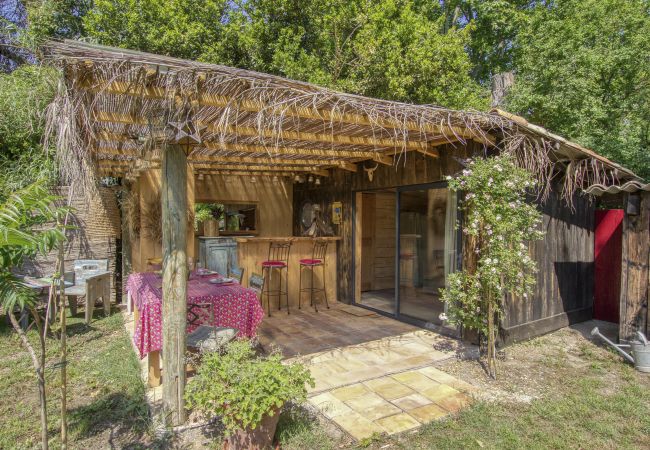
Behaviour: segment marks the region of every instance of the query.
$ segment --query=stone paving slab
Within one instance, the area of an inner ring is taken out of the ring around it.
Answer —
[[[359,441],[376,433],[395,434],[415,429],[424,424],[454,414],[471,403],[475,387],[436,368],[432,364],[454,356],[451,350],[443,353],[435,348],[457,348],[458,342],[424,330],[398,336],[298,358],[310,368],[318,386],[310,392],[309,402],[343,430]]]

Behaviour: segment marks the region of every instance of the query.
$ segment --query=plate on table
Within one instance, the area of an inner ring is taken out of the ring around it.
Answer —
[[[196,273],[198,276],[213,276],[218,275],[218,272],[206,269],[198,269],[197,268]]]
[[[225,284],[230,284],[235,282],[236,280],[233,278],[227,277],[223,277],[225,278],[213,278],[209,280],[210,283],[218,285]]]

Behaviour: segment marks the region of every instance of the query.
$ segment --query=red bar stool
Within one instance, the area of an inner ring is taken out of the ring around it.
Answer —
[[[269,251],[267,260],[262,262],[262,266],[263,276],[266,281],[261,299],[262,307],[264,295],[266,295],[268,316],[271,317],[270,302],[270,297],[277,294],[278,300],[278,309],[281,310],[281,297],[284,295],[286,299],[287,314],[290,314],[288,296],[288,264],[291,242],[271,242],[269,246]],[[276,269],[280,276],[278,289],[271,289],[272,281],[272,275]],[[284,271],[286,277],[285,290],[282,289],[282,275]]]
[[[312,259],[302,259],[299,261],[300,265],[299,299],[299,309],[301,309],[301,300],[303,292],[309,292],[310,296],[310,306],[313,306],[316,312],[318,312],[317,306],[314,302],[314,293],[322,292],[325,299],[325,303],[328,310],[329,306],[327,298],[325,280],[325,258],[328,245],[328,241],[316,241],[313,246]],[[314,272],[316,267],[322,267],[322,287],[318,288],[314,286]],[[302,277],[303,279],[303,269],[310,269],[311,283],[309,287],[303,288]]]

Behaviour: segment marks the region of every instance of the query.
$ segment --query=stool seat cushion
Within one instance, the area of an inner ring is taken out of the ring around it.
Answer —
[[[287,263],[283,261],[279,261],[269,260],[270,261],[266,261],[262,262],[262,267],[286,267],[287,265]]]
[[[324,260],[320,259],[302,259],[299,261],[301,265],[313,266],[322,264]]]

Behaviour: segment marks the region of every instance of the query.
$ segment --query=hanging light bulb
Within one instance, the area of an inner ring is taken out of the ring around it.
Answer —
[[[273,181],[274,183],[278,183],[279,181],[279,179],[277,175],[274,175],[273,177]]]
[[[198,180],[204,180],[204,175],[203,173],[199,173],[197,177]]]
[[[312,183],[314,181],[314,177],[311,175],[309,175],[308,180],[309,183]]]
[[[256,183],[257,181],[256,177],[255,176],[251,176],[250,181],[252,183]]]
[[[314,184],[318,186],[321,184],[320,178],[316,177],[315,182]]]
[[[296,174],[294,178],[294,182],[299,182],[297,183],[301,182],[301,178],[300,175]]]

